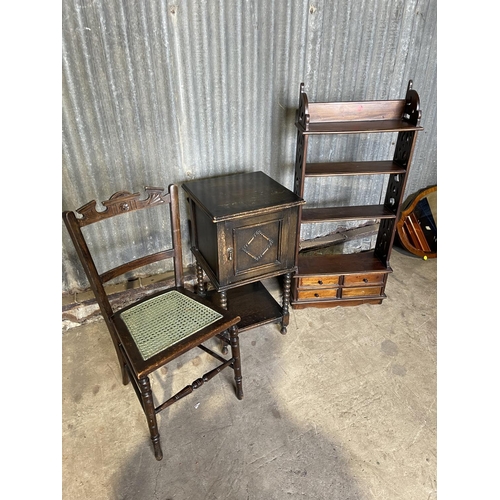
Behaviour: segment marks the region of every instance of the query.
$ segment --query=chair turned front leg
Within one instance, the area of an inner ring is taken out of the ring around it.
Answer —
[[[239,400],[243,399],[242,375],[241,362],[241,357],[239,343],[238,330],[237,326],[234,326],[229,329],[231,346],[232,357],[234,360],[233,366],[234,372],[234,376],[236,384],[236,395]]]
[[[157,424],[157,420],[152,395],[149,379],[150,378],[146,377],[139,380],[138,382],[142,400],[144,412],[147,419],[153,445],[155,457],[158,461],[162,460],[163,456],[160,443],[160,437]]]
[[[287,334],[287,327],[289,323],[289,303],[290,299],[291,277],[291,273],[287,273],[284,275],[283,292],[282,319],[281,325],[281,334]]]

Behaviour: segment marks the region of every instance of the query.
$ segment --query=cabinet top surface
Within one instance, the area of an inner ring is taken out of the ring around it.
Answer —
[[[301,198],[262,172],[256,172],[235,174],[190,181],[181,185],[191,199],[197,204],[216,222],[244,215],[300,205],[305,202]]]

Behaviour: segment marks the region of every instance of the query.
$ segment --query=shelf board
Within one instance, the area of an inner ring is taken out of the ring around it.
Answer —
[[[305,174],[306,177],[320,177],[338,175],[366,175],[389,174],[401,174],[406,172],[405,168],[392,161],[366,161],[362,162],[336,162],[306,163]]]
[[[283,315],[282,308],[261,282],[260,281],[241,286],[227,290],[227,303],[229,311],[240,316],[241,320],[238,324],[238,330],[241,332],[269,323],[274,323],[280,321]],[[208,298],[217,304],[220,304],[220,293],[214,290],[210,290],[207,294]]]
[[[302,214],[302,223],[311,223],[330,222],[344,220],[395,219],[395,214],[383,205],[369,205],[367,206],[353,206],[341,207],[315,208],[303,209]]]
[[[374,256],[374,251],[349,254],[336,254],[318,255],[313,252],[309,252],[299,253],[298,262],[298,270],[294,277],[301,277],[313,275],[315,276],[337,274],[352,274],[376,272],[392,272],[392,268],[384,266],[380,260]]]
[[[418,131],[424,128],[420,126],[416,126],[400,120],[373,120],[369,121],[332,122],[310,122],[307,131],[300,124],[296,124],[300,131],[307,135],[330,134],[372,133],[391,132]]]

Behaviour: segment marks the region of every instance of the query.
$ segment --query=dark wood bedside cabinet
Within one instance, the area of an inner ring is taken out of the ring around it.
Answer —
[[[295,255],[296,239],[298,235],[298,212],[304,200],[262,172],[250,172],[203,179],[186,182],[182,186],[188,196],[191,242],[191,249],[196,259],[198,290],[199,295],[208,294],[225,308],[237,312],[241,319],[238,328],[242,331],[271,322],[281,322],[281,332],[285,334],[289,319],[289,307],[291,275],[296,269]],[[284,275],[283,302],[281,307],[260,281]],[[204,283],[204,272],[216,290],[207,293]]]

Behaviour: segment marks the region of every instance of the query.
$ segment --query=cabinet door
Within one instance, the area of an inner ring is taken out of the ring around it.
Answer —
[[[221,273],[227,280],[227,284],[254,278],[260,279],[277,272],[290,270],[293,266],[297,216],[298,210],[296,206],[288,209],[261,215],[255,215],[225,222],[225,247],[222,252],[221,259]]]

